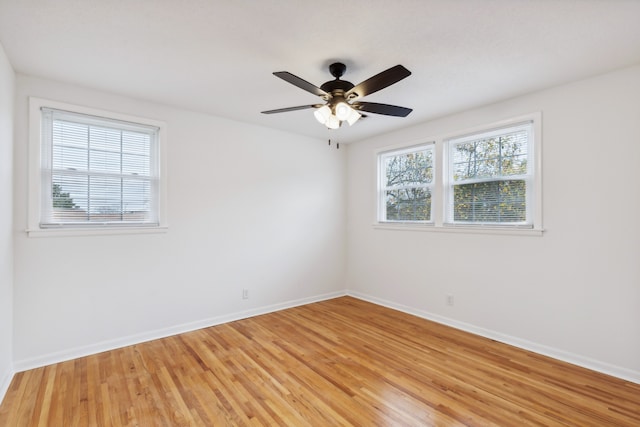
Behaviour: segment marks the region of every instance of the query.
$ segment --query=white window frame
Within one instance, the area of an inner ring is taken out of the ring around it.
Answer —
[[[397,221],[395,222],[381,221],[380,211],[381,207],[380,156],[387,152],[398,151],[421,144],[415,141],[381,148],[374,151],[377,175],[375,183],[376,187],[376,215],[373,225],[375,229],[420,231],[455,233],[488,234],[505,234],[531,236],[539,236],[543,235],[542,208],[542,112],[535,112],[454,132],[439,135],[421,140],[433,141],[434,147],[434,167],[437,171],[433,184],[432,195],[432,223],[425,223]],[[451,192],[448,187],[450,165],[447,149],[447,141],[467,135],[475,135],[519,125],[527,123],[532,123],[529,145],[528,173],[531,175],[527,185],[527,216],[531,219],[528,224],[488,223],[449,223],[447,218],[448,200]]]
[[[528,160],[533,158],[533,121],[529,121],[503,127],[451,138],[444,141],[444,150],[447,157],[444,189],[445,193],[445,212],[444,223],[448,226],[483,226],[517,228],[533,228],[533,212],[535,188],[534,175],[534,165]],[[492,182],[513,179],[523,180],[526,184],[526,203],[525,221],[512,223],[504,222],[456,221],[453,217],[454,191],[453,166],[453,146],[479,140],[487,139],[517,131],[525,131],[527,135],[527,170],[524,174],[515,176],[500,176],[467,180],[465,183],[473,183]]]
[[[433,193],[437,168],[435,160],[435,151],[433,142],[429,142],[400,149],[386,151],[379,153],[378,158],[378,220],[382,223],[399,223],[404,224],[408,223],[423,224],[433,224]],[[385,160],[392,157],[401,156],[427,150],[432,151],[432,160],[433,178],[431,183],[419,185],[420,186],[386,187],[386,171]],[[405,188],[425,188],[430,191],[432,203],[430,209],[432,217],[428,220],[389,220],[386,216],[387,212],[386,205],[386,191],[394,189],[403,189]]]
[[[166,232],[168,227],[166,211],[167,203],[166,149],[167,129],[166,123],[161,121],[55,101],[38,98],[29,97],[29,186],[28,227],[26,231],[30,237],[118,234],[133,234]],[[157,157],[158,188],[156,194],[157,199],[153,203],[153,207],[157,215],[157,223],[151,224],[118,224],[94,223],[66,224],[54,227],[41,227],[40,222],[43,209],[47,209],[43,202],[43,194],[51,184],[50,180],[43,171],[42,167],[46,149],[43,145],[43,107],[101,119],[139,124],[145,126],[159,128],[156,144]]]

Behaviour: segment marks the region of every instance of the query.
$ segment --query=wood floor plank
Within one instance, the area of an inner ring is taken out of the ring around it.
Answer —
[[[614,378],[350,297],[343,297],[148,342],[16,374],[0,407],[0,427],[71,426],[369,426],[595,426],[640,427],[640,385]]]

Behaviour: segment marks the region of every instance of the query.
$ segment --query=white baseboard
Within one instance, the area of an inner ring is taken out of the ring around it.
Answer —
[[[355,291],[339,291],[306,298],[300,299],[210,318],[166,328],[97,343],[28,359],[14,361],[14,371],[5,373],[0,379],[0,402],[6,393],[15,372],[19,372],[123,347],[225,323],[303,305],[348,295],[366,301],[410,314],[458,329],[514,346],[625,380],[640,384],[640,372],[613,365],[565,351],[469,324]]]
[[[8,390],[14,375],[14,371],[10,367],[7,371],[3,372],[1,376],[0,377],[0,402],[1,404]]]
[[[346,291],[338,291],[306,298],[299,299],[224,315],[147,332],[79,347],[22,360],[14,361],[14,371],[19,372],[69,360],[144,342],[171,336],[217,325],[285,309],[344,296],[346,295]]]
[[[613,365],[569,352],[490,330],[407,306],[354,291],[347,290],[347,295],[366,301],[420,317],[461,330],[543,355],[628,381],[640,384],[640,372]]]

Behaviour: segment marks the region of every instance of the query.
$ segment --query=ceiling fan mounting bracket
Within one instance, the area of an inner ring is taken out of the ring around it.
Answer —
[[[331,75],[338,79],[346,72],[346,65],[342,63],[338,62],[334,63],[333,63],[329,66],[329,70],[331,74]]]

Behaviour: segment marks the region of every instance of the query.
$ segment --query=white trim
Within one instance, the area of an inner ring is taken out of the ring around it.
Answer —
[[[549,357],[618,378],[635,383],[640,385],[640,372],[621,367],[548,346],[498,332],[418,309],[355,291],[347,290],[347,295],[366,301],[429,320],[464,331]]]
[[[16,372],[10,367],[6,372],[4,372],[0,378],[0,404],[2,403],[6,395],[11,384],[11,382]]]
[[[55,236],[88,235],[87,231],[90,227],[95,232],[90,234],[125,234],[147,232],[147,227],[120,227],[112,230],[108,230],[100,225],[75,227],[71,226],[65,228],[64,233],[54,228],[50,234],[47,229],[40,229],[41,189],[41,125],[42,117],[41,108],[49,108],[87,115],[128,122],[137,123],[158,128],[159,168],[159,196],[158,217],[159,225],[156,232],[164,232],[168,226],[167,211],[167,190],[168,186],[167,165],[167,124],[163,121],[93,108],[33,97],[29,97],[29,134],[28,177],[29,188],[28,201],[28,227],[27,232],[30,237]]]
[[[500,235],[535,236],[542,236],[545,230],[541,229],[536,229],[522,227],[506,226],[502,227],[496,226],[486,226],[479,224],[467,226],[465,225],[451,225],[447,224],[442,226],[436,226],[432,223],[427,223],[407,222],[403,223],[387,222],[378,222],[372,224],[373,229],[384,230],[409,231],[445,233],[479,234]]]
[[[69,229],[65,228],[29,229],[25,230],[29,237],[62,237],[85,236],[112,235],[137,234],[151,234],[168,233],[168,227],[154,227],[156,226],[142,227],[132,226],[130,227],[115,227],[99,228],[93,227]]]
[[[109,340],[26,359],[14,361],[14,368],[16,372],[20,372],[74,359],[145,342],[222,324],[264,314],[339,297],[347,295],[344,290],[319,295],[251,309],[173,326],[115,339]]]

